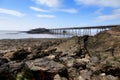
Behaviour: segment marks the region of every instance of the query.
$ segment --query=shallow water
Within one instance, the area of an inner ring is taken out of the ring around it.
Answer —
[[[16,31],[0,31],[0,39],[19,39],[32,38],[62,38],[69,37],[64,35],[60,35],[46,34],[31,34],[23,33]]]

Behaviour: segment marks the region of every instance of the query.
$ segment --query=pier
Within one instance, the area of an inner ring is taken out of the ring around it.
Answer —
[[[60,35],[68,35],[79,36],[90,35],[94,35],[102,31],[108,30],[114,27],[116,27],[120,26],[120,25],[107,25],[105,26],[95,26],[81,27],[77,27],[63,28],[59,28],[49,29],[50,32],[57,35],[57,34]]]

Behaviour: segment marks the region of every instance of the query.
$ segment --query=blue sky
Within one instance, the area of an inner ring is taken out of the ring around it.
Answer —
[[[78,27],[90,26],[103,25],[120,24],[120,0],[0,0],[0,30],[27,30],[40,27],[43,28],[51,28],[68,27]]]

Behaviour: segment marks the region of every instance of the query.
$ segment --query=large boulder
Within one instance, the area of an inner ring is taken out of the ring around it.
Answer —
[[[27,61],[26,60],[26,64],[28,67],[29,68],[34,71],[40,71],[38,70],[46,71],[52,73],[58,73],[62,71],[63,70],[65,70],[65,66],[52,60],[50,60],[45,58],[43,59],[38,59]]]
[[[40,79],[43,80],[49,80],[47,79],[52,80],[53,80],[55,75],[58,74],[62,77],[66,77],[67,78],[68,77],[67,72],[67,70],[65,66],[64,65],[49,59],[50,58],[43,58],[41,59],[37,59],[28,61],[27,60],[25,64],[27,65],[29,69],[33,72],[34,76],[36,76],[36,80]]]

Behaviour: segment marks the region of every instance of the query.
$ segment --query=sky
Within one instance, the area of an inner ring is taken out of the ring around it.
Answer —
[[[0,0],[0,30],[27,30],[37,28],[56,28],[75,27],[79,27],[90,26],[109,25],[113,25],[120,24],[120,0]]]

